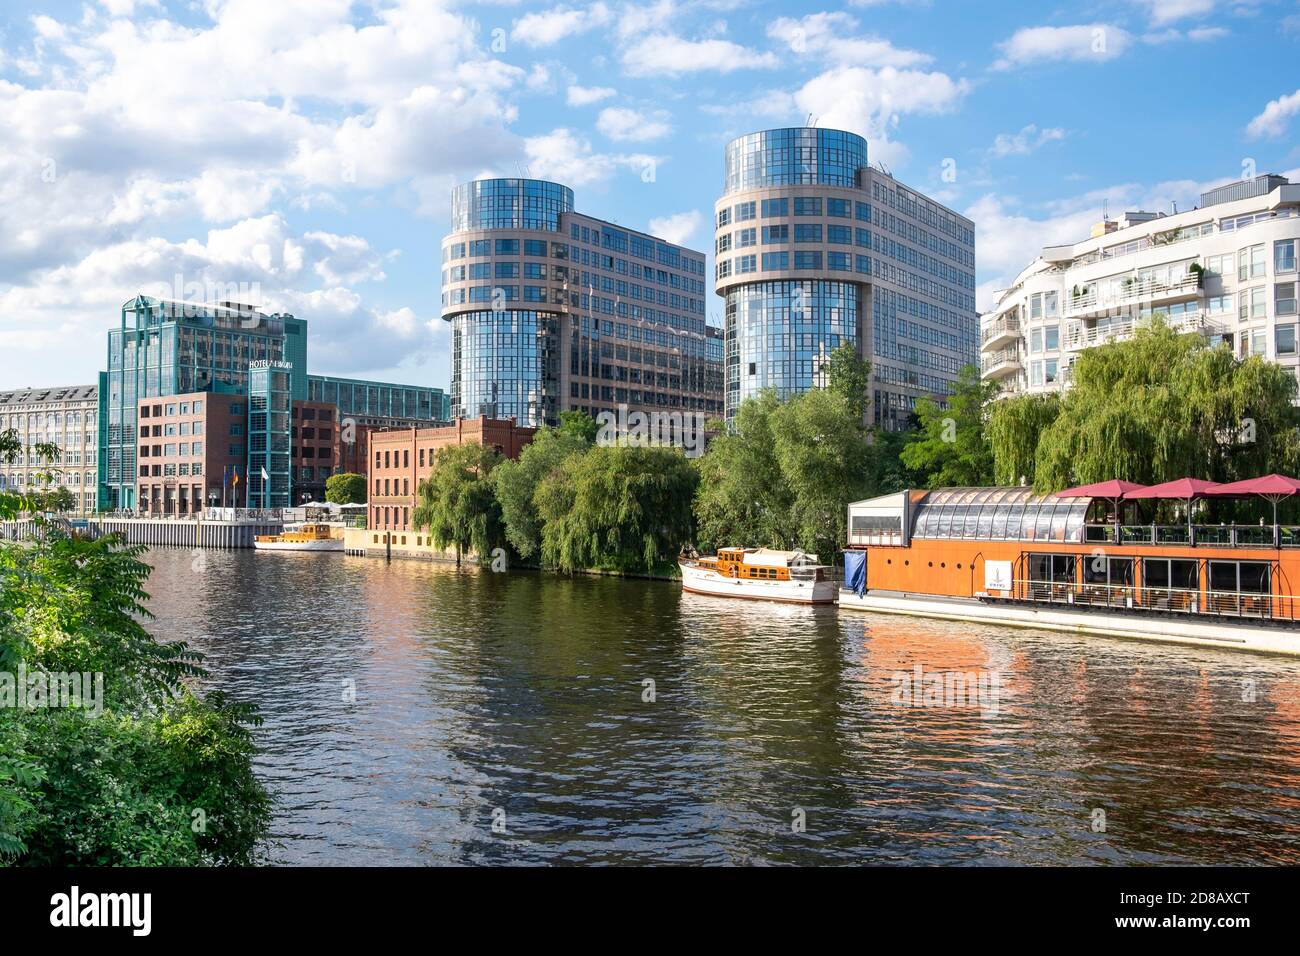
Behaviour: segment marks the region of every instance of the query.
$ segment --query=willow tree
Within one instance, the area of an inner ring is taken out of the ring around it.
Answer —
[[[1084,351],[1074,365],[1072,387],[1061,400],[1060,414],[1042,431],[1035,462],[1034,485],[1040,492],[1116,477],[1149,485],[1189,475],[1222,482],[1272,471],[1293,472],[1300,460],[1293,372],[1254,357],[1238,361],[1226,346],[1211,347],[1200,334],[1176,334],[1159,320],[1138,329],[1133,338]]]
[[[508,541],[523,559],[532,560],[540,554],[542,521],[535,498],[537,488],[546,477],[559,469],[569,457],[583,453],[590,447],[595,425],[594,419],[582,415],[593,427],[589,430],[581,419],[572,419],[555,429],[542,429],[522,451],[518,459],[503,461],[491,473]]]
[[[1036,460],[1042,432],[1056,420],[1061,410],[1060,394],[1051,393],[1038,395],[1024,395],[995,402],[989,415],[986,430],[994,462],[994,484],[1015,485],[1024,480],[1031,484],[1035,481]]]
[[[434,545],[440,548],[455,547],[458,565],[466,552],[475,554],[481,564],[490,560],[492,550],[504,543],[505,537],[500,508],[490,477],[493,470],[501,461],[501,455],[477,442],[442,447],[437,452],[431,473],[417,485],[418,503],[410,517],[414,528],[427,531]]]
[[[542,522],[541,554],[544,565],[569,573],[593,568],[618,571],[651,572],[675,558],[682,546],[691,540],[694,528],[691,507],[698,477],[680,449],[665,447],[601,446],[568,458],[538,485],[535,499]]]

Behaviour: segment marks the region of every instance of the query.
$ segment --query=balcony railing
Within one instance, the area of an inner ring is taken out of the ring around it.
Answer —
[[[1119,306],[1141,300],[1157,301],[1184,297],[1198,293],[1200,286],[1200,280],[1196,273],[1190,273],[1171,282],[1154,279],[1141,280],[1136,278],[1124,281],[1116,287],[1109,288],[1104,295],[1096,287],[1077,297],[1071,293],[1066,296],[1066,311],[1070,313],[1085,313]]]
[[[1021,359],[1018,351],[1014,349],[1005,349],[986,356],[981,360],[981,369],[983,374],[987,375],[997,370],[1012,371],[1021,368]]]
[[[1190,536],[1188,525],[1124,525],[1119,527],[1119,545],[1193,545],[1197,547],[1245,548],[1300,548],[1300,526],[1278,526],[1278,543],[1274,544],[1274,525],[1221,525],[1193,525]],[[1084,543],[1114,544],[1116,539],[1116,525],[1096,523],[1084,526]]]
[[[992,341],[1008,337],[1018,337],[1021,327],[1021,323],[1018,317],[1010,316],[1000,318],[981,331],[981,344],[986,345]]]
[[[1064,347],[1068,350],[1082,349],[1130,338],[1134,335],[1137,327],[1150,322],[1150,318],[1140,318],[1135,321],[1131,319],[1117,320],[1103,326],[1095,326],[1089,329],[1081,328],[1070,329],[1063,335]],[[1213,333],[1223,331],[1223,326],[1209,318],[1206,312],[1199,310],[1170,318],[1166,316],[1166,324],[1176,332],[1190,332]]]

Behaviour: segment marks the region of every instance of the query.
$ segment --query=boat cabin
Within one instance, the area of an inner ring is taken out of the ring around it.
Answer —
[[[726,577],[756,580],[764,579],[785,581],[794,580],[821,581],[825,580],[826,567],[818,563],[817,555],[799,551],[785,551],[761,548],[720,548],[715,556],[699,558],[698,565],[702,568],[713,570]]]

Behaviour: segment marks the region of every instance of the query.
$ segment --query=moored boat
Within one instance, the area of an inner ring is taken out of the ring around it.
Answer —
[[[269,551],[333,551],[342,552],[344,548],[344,538],[334,536],[331,526],[327,524],[304,524],[290,528],[278,535],[269,535],[257,536],[252,544],[256,550]]]
[[[1277,525],[1195,524],[1194,505],[1239,495],[1237,486],[1183,480],[1149,488],[1114,481],[1040,496],[1025,488],[953,488],[902,492],[849,505],[844,587],[837,598],[840,608],[1289,654],[1300,655],[1300,528]],[[1183,519],[1177,524],[1126,523],[1124,517],[1156,518],[1160,501],[1177,504]],[[1135,501],[1147,506],[1148,514],[1134,515]]]
[[[808,604],[830,604],[835,600],[836,584],[831,573],[832,569],[819,563],[817,556],[800,551],[786,551],[758,548],[723,548],[715,555],[679,561],[684,591],[716,596]]]

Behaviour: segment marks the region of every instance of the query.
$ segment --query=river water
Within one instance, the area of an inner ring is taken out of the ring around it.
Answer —
[[[208,655],[211,684],[262,707],[259,770],[279,801],[270,857],[284,864],[788,863],[1013,864],[1300,863],[1300,660],[694,596],[669,583],[475,570],[327,554],[268,554],[157,549],[149,553],[154,634],[188,641]],[[966,693],[949,677],[945,693],[932,692],[935,673],[969,676]],[[927,693],[905,693],[918,665]]]

